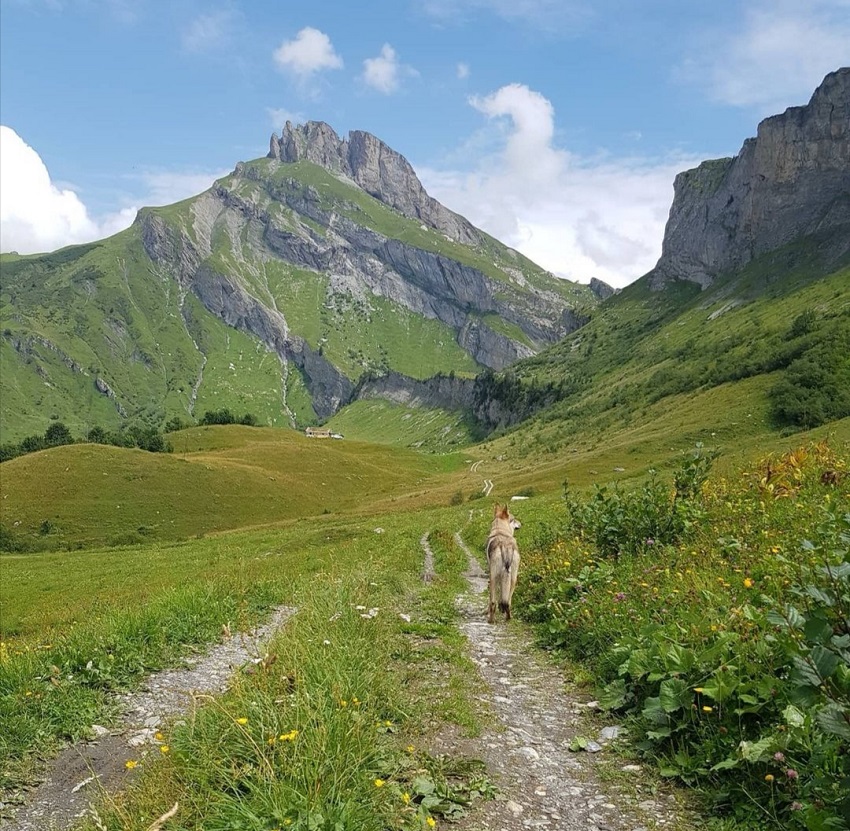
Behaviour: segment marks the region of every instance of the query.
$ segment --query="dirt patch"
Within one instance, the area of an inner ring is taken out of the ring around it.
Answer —
[[[230,637],[201,656],[187,659],[182,668],[152,674],[138,690],[120,697],[121,717],[119,726],[114,731],[93,725],[93,732],[99,736],[93,741],[78,743],[63,750],[51,764],[44,781],[34,789],[12,819],[1,826],[6,831],[63,831],[88,812],[91,804],[107,793],[113,793],[127,785],[137,771],[126,767],[128,761],[143,764],[144,758],[152,752],[159,754],[161,743],[155,736],[168,723],[185,716],[202,703],[201,698],[219,694],[225,690],[235,668],[262,657],[263,645],[295,610],[288,607],[277,607],[268,622],[253,630]]]
[[[600,761],[607,756],[604,747],[614,729],[595,736],[594,753],[569,751],[569,747],[578,734],[588,730],[587,705],[581,698],[566,691],[561,671],[546,662],[544,656],[534,647],[529,629],[518,622],[486,624],[487,576],[458,533],[455,540],[468,555],[468,591],[457,598],[461,629],[468,639],[470,654],[482,678],[481,697],[496,717],[496,723],[477,738],[453,741],[446,735],[437,740],[437,751],[477,756],[485,761],[489,774],[500,788],[501,799],[482,805],[455,826],[463,831],[511,831],[526,828],[566,831],[645,831],[650,828],[693,827],[685,821],[672,795],[634,797],[635,788],[621,786],[617,780],[641,777],[641,766],[611,761],[618,776],[603,775]]]

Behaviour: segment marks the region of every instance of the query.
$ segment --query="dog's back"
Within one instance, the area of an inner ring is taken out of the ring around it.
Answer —
[[[505,615],[507,620],[511,620],[511,602],[517,579],[520,558],[514,535],[515,529],[521,527],[521,523],[508,511],[507,506],[495,505],[494,516],[486,546],[486,551],[489,567],[489,593],[488,622],[493,623],[497,606]]]

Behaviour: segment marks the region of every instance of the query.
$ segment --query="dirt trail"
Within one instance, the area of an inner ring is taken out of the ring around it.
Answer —
[[[252,631],[236,634],[202,655],[187,660],[183,668],[151,674],[140,689],[119,698],[122,711],[121,726],[109,731],[95,727],[95,732],[100,734],[96,741],[78,743],[63,750],[51,764],[43,782],[30,793],[26,802],[11,820],[0,824],[4,831],[64,831],[89,810],[91,804],[105,793],[113,793],[128,783],[135,774],[124,765],[130,760],[141,761],[147,754],[158,751],[157,731],[168,722],[185,715],[203,702],[202,697],[218,694],[225,690],[234,669],[262,656],[262,646],[296,610],[288,607],[277,607],[266,623]]]
[[[565,691],[562,675],[534,648],[528,628],[514,621],[490,626],[485,622],[487,577],[458,532],[454,539],[468,557],[468,591],[456,598],[461,617],[460,628],[468,639],[471,658],[477,666],[482,679],[481,699],[499,720],[476,739],[447,738],[448,746],[435,748],[443,752],[460,752],[483,759],[503,798],[485,804],[465,818],[456,827],[465,831],[513,831],[526,828],[559,831],[645,831],[652,828],[675,828],[676,806],[672,797],[630,796],[609,777],[601,778],[598,761],[605,753],[570,752],[568,748],[583,723],[602,748],[606,740],[596,735],[599,729],[587,726],[585,703]],[[633,792],[641,776],[641,767],[614,761],[614,768],[622,778],[637,778],[627,790]]]

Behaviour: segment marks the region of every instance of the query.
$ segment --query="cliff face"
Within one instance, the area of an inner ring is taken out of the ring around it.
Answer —
[[[760,122],[756,138],[746,140],[737,157],[708,161],[675,177],[674,198],[665,232],[661,257],[650,277],[650,285],[657,290],[676,279],[692,281],[706,289],[720,274],[741,268],[752,259],[811,233],[829,232],[831,253],[836,260],[850,251],[850,67],[828,74],[806,106],[796,107]]]
[[[480,232],[465,219],[449,210],[427,194],[409,162],[405,158],[368,132],[352,131],[347,140],[342,140],[330,126],[322,122],[310,122],[295,127],[288,120],[279,139],[273,135],[271,139],[269,157],[285,163],[292,163],[305,160],[349,178],[370,195],[410,218],[422,221],[429,226],[464,244],[477,245],[483,240]]]

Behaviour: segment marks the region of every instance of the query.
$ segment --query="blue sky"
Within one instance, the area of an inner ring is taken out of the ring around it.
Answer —
[[[197,193],[241,160],[266,155],[271,132],[286,120],[324,119],[340,132],[368,129],[410,159],[431,194],[553,271],[586,282],[594,275],[621,286],[649,269],[658,255],[675,173],[705,158],[735,154],[763,116],[806,102],[824,74],[850,62],[850,0],[686,2],[677,0],[401,0],[360,3],[317,0],[313,3],[124,0],[2,0],[0,27],[0,198],[3,250],[36,251],[102,236],[127,225],[142,204],[163,204]]]

